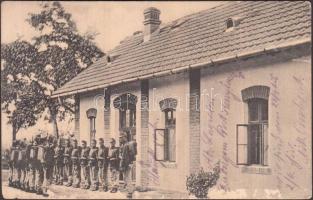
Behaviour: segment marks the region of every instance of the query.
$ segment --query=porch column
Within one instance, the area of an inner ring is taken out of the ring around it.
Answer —
[[[105,144],[109,145],[109,141],[112,136],[110,134],[110,119],[111,115],[110,106],[110,101],[111,95],[110,88],[106,88],[104,91],[104,137],[103,137]]]
[[[148,155],[149,147],[149,81],[147,80],[143,80],[145,81],[141,81],[141,142],[140,146],[141,150],[141,160],[142,162],[140,163],[141,169],[141,178],[140,182],[142,187],[148,186],[149,179],[148,178],[148,171],[149,159]]]
[[[191,70],[190,73],[189,84],[190,88],[189,105],[189,122],[190,120],[189,131],[190,136],[189,143],[189,153],[190,157],[189,159],[190,173],[192,173],[196,171],[200,168],[200,95],[200,69],[195,69],[197,70]]]
[[[77,96],[76,94],[74,98],[75,100],[75,106],[74,121],[75,125],[74,123],[74,135],[78,142],[80,141],[80,99],[78,93]]]

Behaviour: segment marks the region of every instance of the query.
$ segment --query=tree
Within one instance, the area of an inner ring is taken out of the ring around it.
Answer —
[[[28,21],[40,34],[38,37],[33,38],[35,48],[38,49],[39,54],[36,73],[37,77],[50,88],[50,93],[59,88],[74,77],[85,68],[92,64],[96,60],[105,54],[97,47],[93,41],[96,35],[93,33],[89,33],[82,35],[78,33],[75,22],[71,18],[71,14],[66,12],[59,2],[50,2],[42,4],[43,10],[38,14],[30,14]],[[64,119],[66,113],[73,113],[74,100],[69,98],[58,101],[54,99],[48,98],[46,104],[50,114],[50,120],[53,121],[56,133],[58,135],[57,117],[60,120]]]
[[[11,75],[15,76],[20,69],[27,69],[25,73],[32,81],[32,87],[25,90],[33,94],[33,98],[40,98],[31,102],[40,102],[40,108],[32,108],[33,113],[39,113],[37,117],[33,116],[32,120],[36,121],[39,115],[43,113],[42,106],[48,109],[49,116],[49,120],[53,122],[56,134],[58,137],[58,128],[57,121],[65,118],[66,114],[74,113],[73,109],[74,105],[73,96],[60,100],[50,98],[52,92],[59,88],[74,77],[80,72],[105,54],[95,45],[94,41],[96,34],[92,33],[80,34],[77,29],[75,23],[72,19],[71,14],[66,12],[59,2],[49,2],[41,4],[42,9],[40,13],[31,13],[27,20],[32,27],[39,32],[39,36],[33,37],[31,45],[29,42],[28,44],[31,49],[33,54],[29,55],[27,48],[19,48],[15,46],[11,46],[14,50],[8,54],[18,51],[27,51],[21,53],[19,57],[29,62],[26,66],[14,60],[14,56],[0,56],[7,63],[14,63],[11,68]],[[24,112],[30,106],[21,103],[16,109],[20,109],[18,113]],[[21,86],[14,86],[14,92],[19,94]],[[16,96],[12,96],[11,100],[6,102],[16,103]],[[34,124],[32,123],[21,122],[25,127]],[[5,90],[13,85],[4,85],[1,89]],[[1,77],[6,83],[7,77]],[[14,85],[17,79],[13,79]],[[13,119],[12,123],[16,123]]]
[[[13,140],[16,140],[16,135],[20,128],[25,128],[34,125],[44,109],[43,98],[45,98],[38,85],[31,72],[34,68],[34,63],[36,63],[37,53],[36,49],[29,43],[25,41],[20,41],[18,40],[10,44],[5,44],[1,45],[1,57],[2,61],[1,72],[1,110],[5,112],[9,119],[8,123],[12,125],[12,132]]]

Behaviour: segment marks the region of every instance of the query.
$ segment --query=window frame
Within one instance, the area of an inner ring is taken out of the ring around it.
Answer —
[[[249,150],[249,146],[248,148],[249,144],[248,137],[249,132],[248,131],[248,126],[250,125],[246,124],[237,124],[236,129],[236,161],[237,165],[249,165],[249,160],[248,156],[249,152],[248,152]],[[239,126],[243,126],[247,127],[247,143],[245,144],[238,144],[239,139],[238,135],[239,135],[238,129],[239,131]],[[247,162],[245,163],[240,163],[238,162],[239,158],[238,160],[239,156],[239,150],[238,146],[240,145],[246,145],[247,151]]]
[[[236,129],[236,164],[239,165],[244,165],[249,166],[251,165],[268,166],[268,153],[267,151],[269,146],[268,143],[268,123],[257,123],[259,124],[253,123],[248,123],[246,124],[237,124]],[[250,144],[249,133],[250,135],[249,128],[254,125],[259,125],[261,136],[261,147],[260,162],[258,163],[251,163],[250,160],[251,159],[250,156]],[[247,144],[238,144],[238,127],[240,126],[246,126],[247,128]],[[239,150],[238,146],[241,145],[246,145],[247,147],[247,163],[239,163],[238,160],[239,154]],[[267,127],[267,132],[264,131],[265,127],[266,125]],[[267,134],[267,136],[264,135]]]
[[[167,130],[165,129],[155,129],[154,140],[154,147],[155,151],[154,152],[154,156],[156,161],[167,161],[166,150],[166,140],[165,142],[166,135],[165,137]],[[164,140],[163,149],[164,147],[163,151],[164,155],[163,154],[164,159],[162,160],[163,159],[158,159],[157,156],[157,131],[163,131],[163,142]]]

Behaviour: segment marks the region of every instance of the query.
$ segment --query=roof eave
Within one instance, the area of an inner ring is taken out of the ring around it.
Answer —
[[[97,86],[79,89],[79,90],[64,92],[57,93],[57,91],[50,97],[52,98],[56,98],[61,97],[68,96],[89,91],[104,88],[111,86],[117,85],[121,83],[127,83],[132,82],[137,80],[141,80],[148,79],[154,77],[158,77],[180,72],[185,71],[191,69],[199,68],[210,65],[216,64],[220,64],[238,59],[239,59],[256,56],[263,53],[267,53],[269,52],[281,50],[292,47],[305,44],[307,43],[311,43],[311,38],[307,38],[303,39],[290,42],[284,43],[278,46],[273,46],[267,47],[263,49],[258,49],[253,51],[249,51],[238,54],[231,55],[226,57],[216,58],[218,59],[212,59],[208,61],[200,63],[185,66],[171,70],[164,71],[136,77],[115,82],[108,84],[102,84]]]

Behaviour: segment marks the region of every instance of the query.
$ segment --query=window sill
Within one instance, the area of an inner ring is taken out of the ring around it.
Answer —
[[[242,173],[257,174],[270,175],[271,173],[271,168],[267,166],[253,165],[249,165],[251,166],[245,166],[241,167],[241,171]]]
[[[168,168],[177,168],[177,163],[175,162],[162,161],[158,161],[158,165],[161,167]]]

